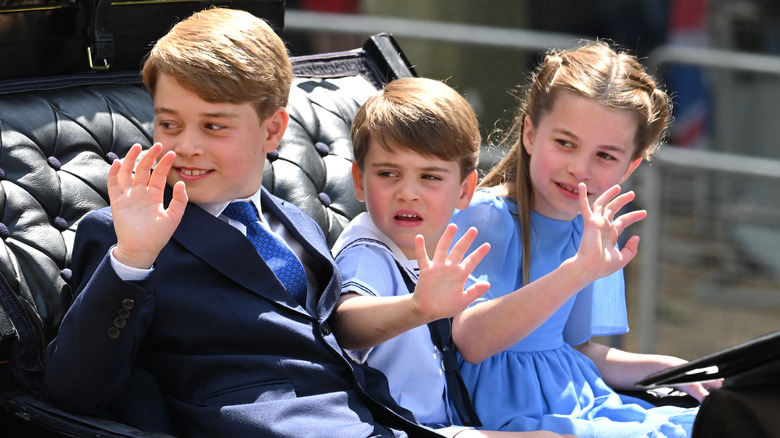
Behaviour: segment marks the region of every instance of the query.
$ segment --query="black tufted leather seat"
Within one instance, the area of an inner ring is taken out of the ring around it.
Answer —
[[[87,75],[0,84],[0,114],[0,271],[7,284],[0,283],[0,407],[79,436],[150,436],[123,426],[65,414],[37,399],[45,346],[54,336],[73,295],[69,286],[69,258],[78,221],[88,212],[108,205],[106,182],[110,162],[124,155],[134,142],[149,148],[152,142],[153,115],[151,99],[134,72],[129,74]],[[288,107],[292,119],[279,149],[269,155],[263,174],[263,184],[277,195],[298,205],[321,225],[331,245],[348,221],[365,208],[354,197],[351,179],[352,146],[348,136],[352,120],[360,105],[388,80],[415,74],[391,37],[385,34],[371,37],[363,48],[353,51],[297,58],[293,60],[296,76]]]

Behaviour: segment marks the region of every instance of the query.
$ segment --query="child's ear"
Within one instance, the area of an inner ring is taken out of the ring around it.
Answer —
[[[365,202],[365,191],[363,179],[363,173],[359,168],[356,162],[353,161],[352,166],[352,175],[354,190],[357,200],[361,202]]]
[[[526,153],[530,156],[532,152],[532,147],[535,134],[535,129],[534,125],[529,116],[525,116],[524,120],[524,124],[522,133],[522,137],[523,147],[526,149]]]
[[[644,158],[640,157],[630,163],[628,167],[624,173],[622,178],[620,182],[621,184],[627,180],[633,173],[638,167],[641,163],[643,159]]]
[[[476,170],[473,170],[465,177],[461,185],[461,195],[455,207],[459,210],[464,210],[469,204],[474,194],[478,178],[478,174]]]
[[[279,146],[289,121],[289,115],[284,107],[280,107],[270,116],[263,122],[262,122],[265,128],[265,137],[262,142],[263,148],[263,152],[267,153],[273,151]]]

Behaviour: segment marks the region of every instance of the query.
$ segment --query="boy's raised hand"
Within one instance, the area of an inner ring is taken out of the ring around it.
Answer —
[[[607,190],[596,199],[591,206],[588,202],[586,183],[579,183],[579,199],[581,212],[584,220],[584,227],[582,240],[576,257],[582,258],[594,276],[594,280],[611,274],[623,268],[636,256],[639,242],[639,236],[631,236],[621,250],[616,247],[620,234],[629,226],[647,217],[647,212],[643,210],[632,211],[615,217],[616,213],[634,199],[635,195],[632,191],[620,194],[621,189],[618,184]]]
[[[162,145],[156,142],[136,164],[142,148],[139,144],[133,145],[124,159],[113,162],[108,174],[108,194],[118,243],[113,255],[119,262],[131,267],[143,269],[150,268],[180,222],[187,204],[187,195],[183,182],[178,182],[173,189],[173,198],[166,210],[163,204],[163,197],[168,173],[175,159],[175,153],[171,151],[161,157],[158,164],[151,170],[162,150]]]
[[[413,297],[413,304],[418,313],[427,317],[429,321],[452,317],[485,293],[490,287],[489,282],[478,282],[464,290],[465,284],[469,276],[484,257],[490,251],[490,245],[486,243],[482,245],[467,256],[466,252],[477,235],[477,228],[470,228],[449,251],[451,244],[457,230],[457,225],[449,224],[439,241],[436,247],[432,260],[428,258],[424,237],[418,234],[415,240],[416,252],[420,273]]]

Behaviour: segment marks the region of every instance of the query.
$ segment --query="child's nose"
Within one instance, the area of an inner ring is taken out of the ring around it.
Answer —
[[[401,199],[407,201],[416,200],[418,196],[417,187],[414,181],[410,178],[402,178],[398,184],[397,196]]]
[[[200,133],[195,130],[188,130],[186,129],[177,137],[174,151],[178,154],[184,156],[189,156],[198,155],[202,150],[202,139]]]
[[[590,173],[590,166],[587,159],[578,158],[574,158],[569,161],[567,168],[567,171],[578,181],[588,181]]]

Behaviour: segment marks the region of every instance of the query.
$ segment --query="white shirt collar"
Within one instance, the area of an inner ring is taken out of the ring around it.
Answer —
[[[252,202],[256,207],[261,221],[265,222],[260,201],[261,193],[261,189],[260,189],[250,197],[241,199],[235,199],[231,201],[221,202],[211,202],[197,203],[197,205],[216,217],[220,216],[229,203],[237,201],[243,201]]]

